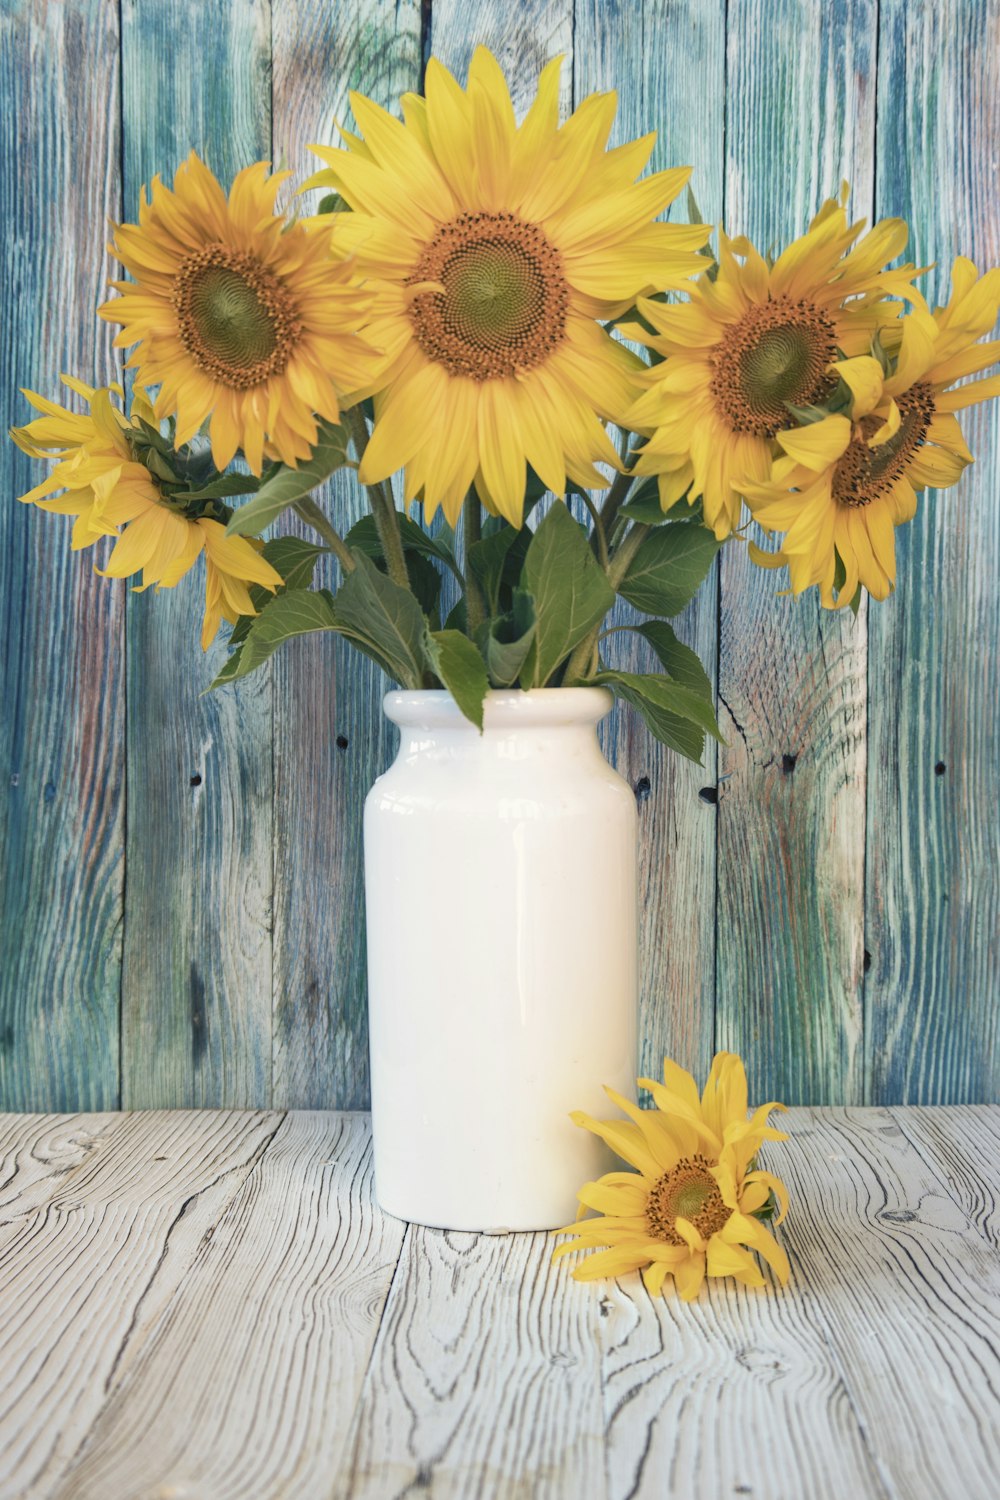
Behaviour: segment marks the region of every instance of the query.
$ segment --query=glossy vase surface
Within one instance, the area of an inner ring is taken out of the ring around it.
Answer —
[[[576,1189],[615,1163],[604,1146],[568,1118],[575,1108],[604,1118],[616,1114],[601,1087],[605,1083],[634,1098],[637,988],[636,806],[632,790],[602,756],[595,729],[613,704],[607,689],[590,688],[489,693],[481,735],[445,692],[392,692],[385,699],[385,713],[401,730],[398,757],[369,793],[365,811],[365,862],[372,1098],[376,1194],[382,1209],[400,1218],[444,1228],[499,1231],[555,1228],[576,1218]]]

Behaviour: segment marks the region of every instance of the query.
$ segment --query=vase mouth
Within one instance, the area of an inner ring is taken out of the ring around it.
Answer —
[[[596,725],[608,714],[614,702],[612,691],[602,686],[573,688],[547,688],[527,690],[489,690],[484,701],[484,729],[489,730]],[[476,726],[466,718],[449,691],[439,690],[400,690],[389,692],[383,700],[384,713],[393,723],[404,727],[465,729],[472,734],[478,734]]]

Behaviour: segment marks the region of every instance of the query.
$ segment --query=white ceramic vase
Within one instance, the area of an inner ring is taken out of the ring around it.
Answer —
[[[397,759],[370,792],[364,813],[372,1100],[376,1195],[383,1210],[397,1217],[442,1228],[489,1231],[551,1229],[576,1218],[576,1189],[614,1164],[598,1139],[569,1120],[571,1109],[612,1117],[603,1083],[634,1098],[637,986],[636,806],[632,791],[601,756],[595,728],[611,708],[612,694],[601,688],[490,692],[481,735],[445,691],[391,692],[383,706],[402,734]]]

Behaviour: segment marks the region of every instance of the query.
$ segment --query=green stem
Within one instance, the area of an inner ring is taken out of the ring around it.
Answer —
[[[470,488],[464,503],[463,518],[463,559],[467,617],[470,636],[474,636],[476,629],[486,620],[486,601],[469,562],[470,548],[481,539],[481,512],[479,499],[474,488]]]
[[[365,485],[390,577],[401,587],[410,589],[410,583],[400,531],[397,511],[392,497],[391,488],[384,483]],[[344,422],[353,440],[359,464],[368,445],[369,436],[367,423],[359,405],[344,411]]]
[[[585,681],[592,675],[601,637],[601,626],[596,626],[575,649],[568,661],[563,678],[563,686],[571,686]],[[631,527],[611,561],[608,571],[609,580],[616,591],[623,580],[638,550],[651,528],[640,524],[636,524]]]
[[[351,572],[356,566],[355,561],[345,542],[335,530],[321,509],[310,497],[307,496],[295,503],[293,508],[302,520],[316,531],[328,544],[337,557],[345,574]]]
[[[631,470],[617,474],[607,494],[601,509],[601,522],[606,536],[610,535],[617,519],[621,507],[627,497],[635,476]]]
[[[584,494],[583,499],[585,505],[591,516],[594,526],[594,535],[597,545],[598,559],[603,569],[607,571],[609,564],[609,556],[602,515],[588,494]]]
[[[610,583],[617,591],[638,551],[643,542],[653,529],[649,526],[637,523],[632,526],[626,534],[612,560],[608,575]]]

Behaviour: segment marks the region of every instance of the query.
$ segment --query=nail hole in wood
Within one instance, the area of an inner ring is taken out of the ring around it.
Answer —
[[[190,779],[190,787],[199,787],[202,783],[202,778],[200,774],[195,774]]]
[[[797,760],[797,755],[788,753],[784,753],[781,758],[781,769],[784,774],[790,774],[794,772]]]
[[[718,804],[718,788],[715,786],[707,786],[700,789],[698,793],[698,798],[708,805],[715,806]]]
[[[342,734],[337,734],[335,741],[336,747],[341,750],[347,750],[349,743],[348,738]]]
[[[935,775],[939,777],[944,776],[947,769],[945,761],[939,761],[935,764],[934,771]]]
[[[634,789],[636,799],[638,803],[642,803],[649,798],[651,791],[651,783],[648,776],[642,776],[636,781]]]

